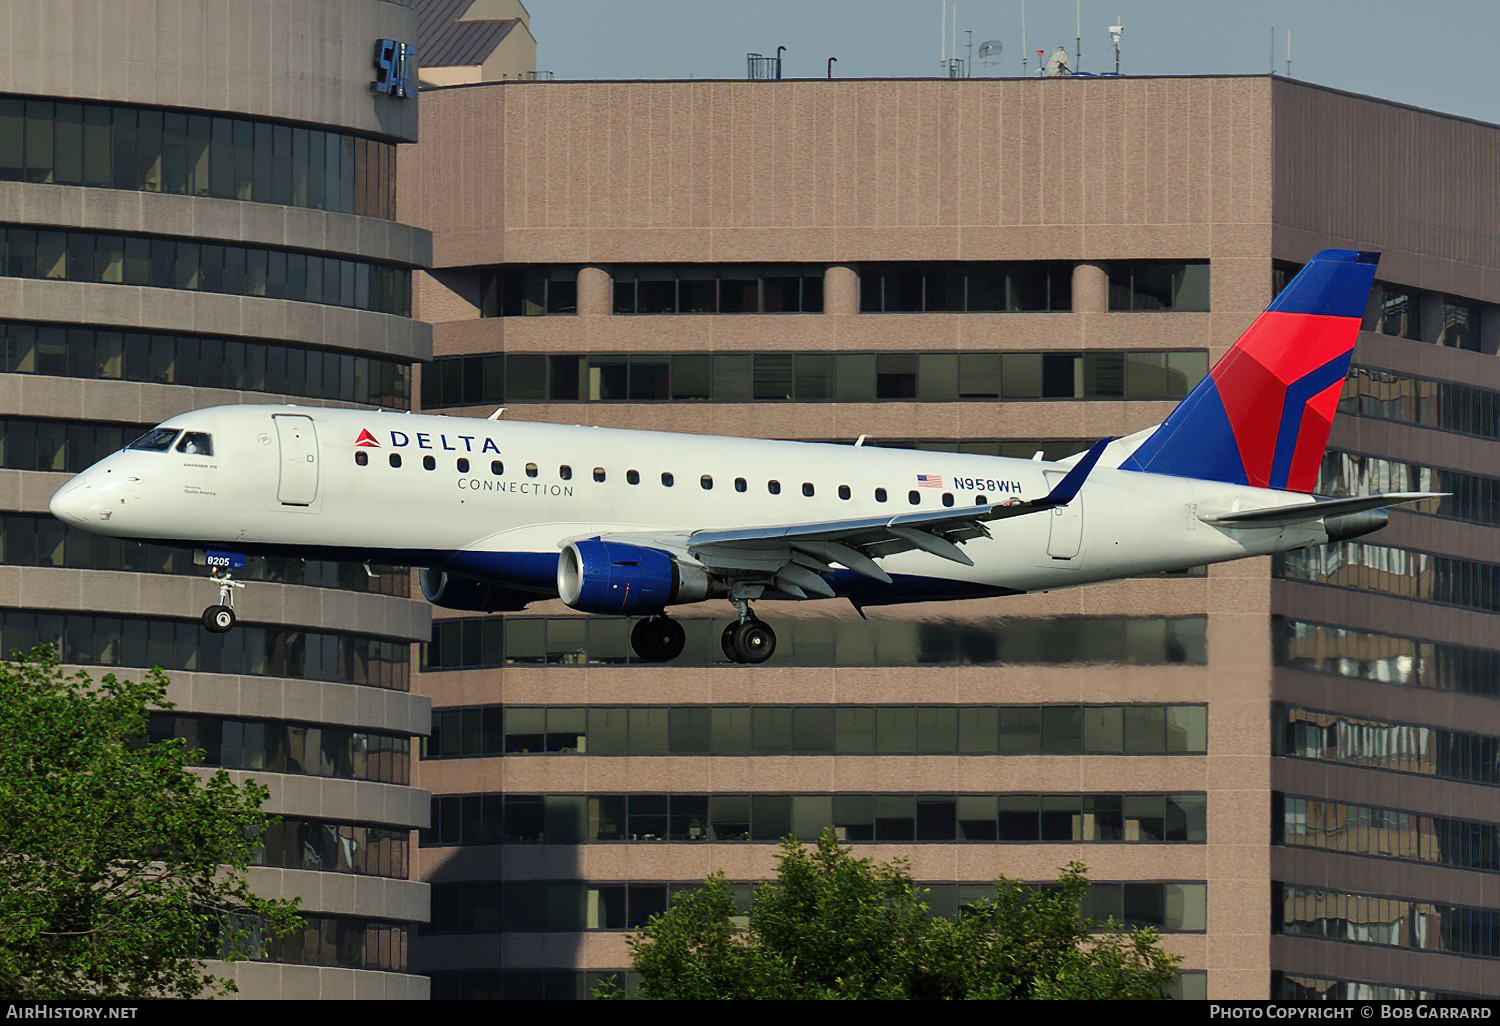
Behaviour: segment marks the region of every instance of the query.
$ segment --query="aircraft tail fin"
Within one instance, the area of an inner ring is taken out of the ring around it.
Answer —
[[[1380,254],[1345,250],[1325,250],[1312,259],[1147,440],[1120,464],[1120,469],[1188,477],[1306,493],[1313,491]]]

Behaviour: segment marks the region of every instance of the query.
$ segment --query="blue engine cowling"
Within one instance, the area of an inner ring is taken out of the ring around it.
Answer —
[[[503,612],[523,610],[528,602],[535,601],[541,597],[487,582],[434,569],[423,569],[419,576],[421,588],[425,598],[434,605],[449,609],[479,612]]]
[[[709,594],[709,580],[702,568],[677,562],[669,552],[621,543],[591,539],[570,543],[563,549],[558,563],[557,582],[559,595],[565,604],[580,611],[609,614],[651,614],[661,612],[667,605],[699,601]]]

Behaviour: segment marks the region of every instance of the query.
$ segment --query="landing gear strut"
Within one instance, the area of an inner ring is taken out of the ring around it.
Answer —
[[[211,574],[211,579],[219,586],[219,603],[206,608],[201,617],[202,623],[207,630],[214,633],[224,633],[232,628],[237,619],[233,607],[233,590],[243,588],[244,582],[235,581],[227,571],[221,574],[216,571]]]
[[[727,625],[721,637],[721,645],[726,657],[732,662],[743,664],[760,664],[768,660],[776,649],[776,636],[771,627],[754,616],[747,601],[740,599],[730,599],[741,617]]]
[[[665,615],[656,615],[636,622],[631,634],[631,645],[637,656],[644,662],[666,662],[675,659],[684,649],[686,636],[684,628],[675,620]]]

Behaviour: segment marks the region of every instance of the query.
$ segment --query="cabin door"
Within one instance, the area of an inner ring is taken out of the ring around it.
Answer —
[[[1055,508],[1048,513],[1050,527],[1047,551],[1050,565],[1066,565],[1078,555],[1081,547],[1083,519],[1083,497],[1081,492],[1066,506]],[[1066,475],[1061,472],[1045,472],[1048,488],[1054,488]]]
[[[274,415],[280,451],[280,468],[278,486],[278,498],[283,506],[309,506],[316,500],[319,480],[317,441],[312,418],[302,415]]]

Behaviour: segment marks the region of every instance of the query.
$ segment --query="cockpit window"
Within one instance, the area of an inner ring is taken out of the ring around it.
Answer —
[[[212,455],[212,446],[211,437],[208,433],[187,431],[175,448],[179,453],[202,455]]]
[[[179,429],[162,428],[158,427],[151,430],[126,446],[126,449],[162,452],[169,450],[179,434]]]

